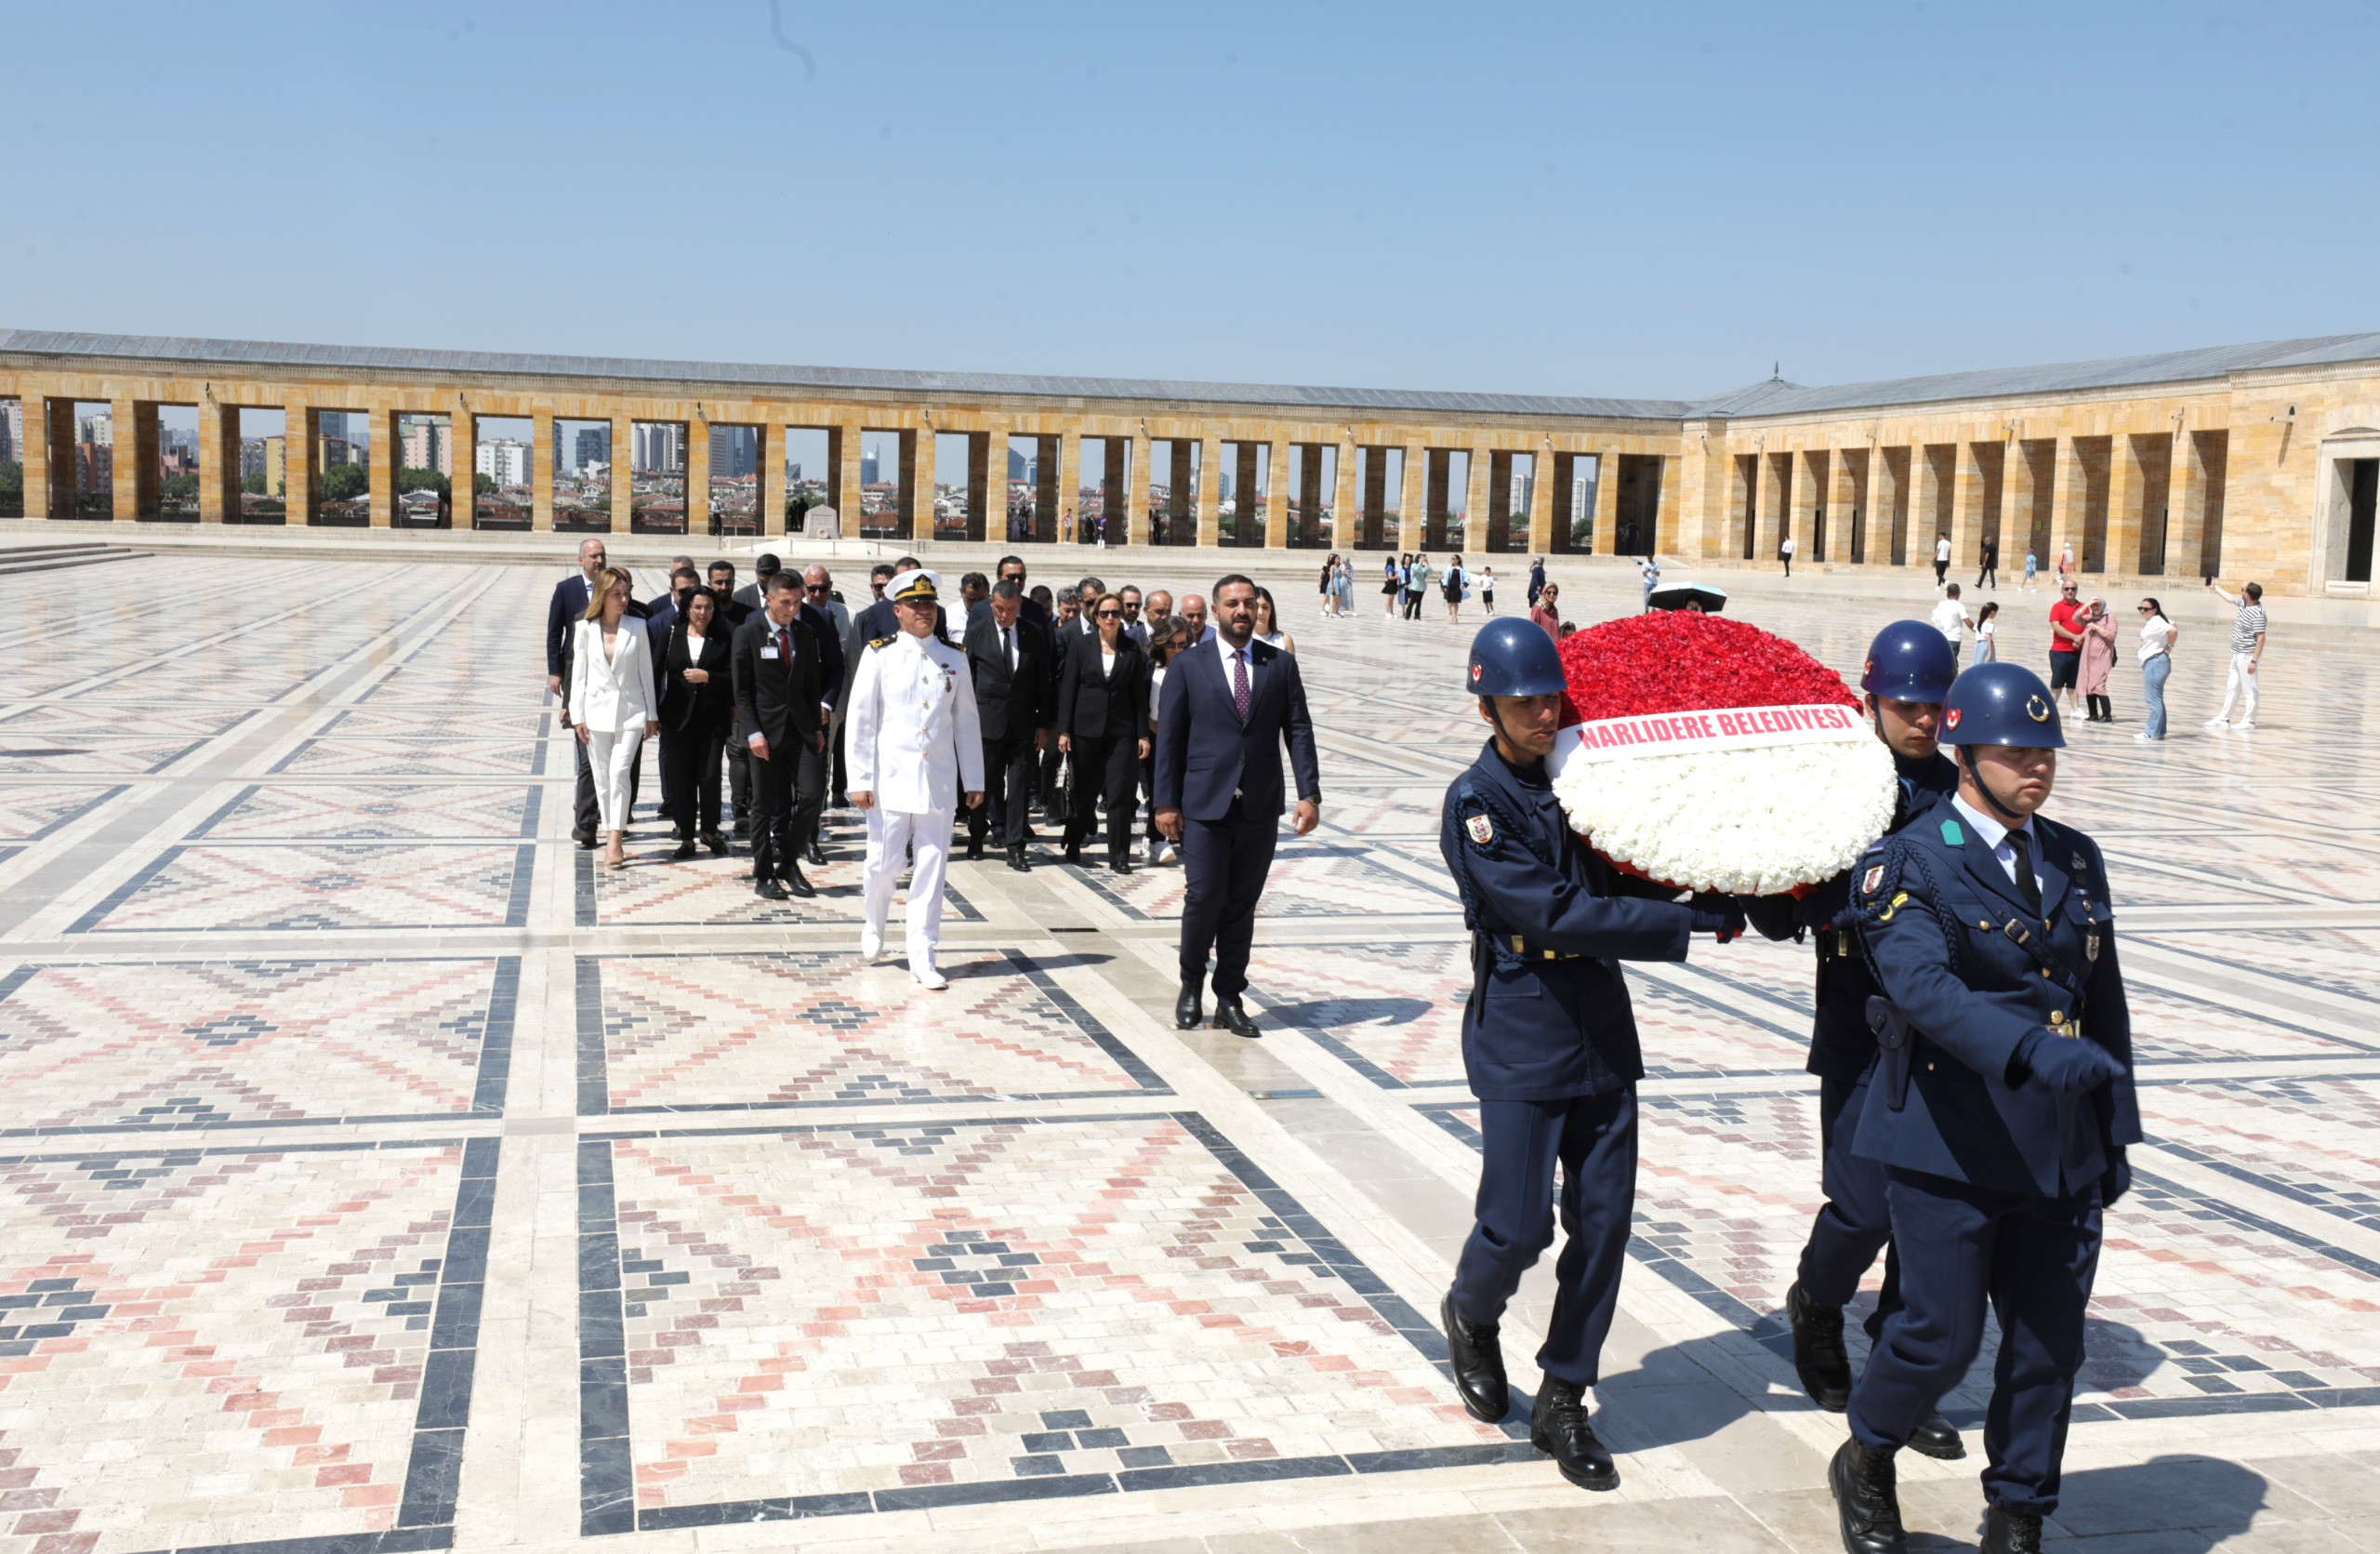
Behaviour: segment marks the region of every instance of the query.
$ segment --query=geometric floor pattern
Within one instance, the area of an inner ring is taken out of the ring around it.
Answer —
[[[1439,796],[1484,736],[1457,687],[1467,629],[1289,611],[1322,746],[1323,827],[1280,843],[1251,970],[1263,1042],[1170,1029],[1182,872],[953,864],[941,994],[857,958],[857,816],[831,811],[817,898],[759,900],[733,859],[670,860],[649,762],[628,870],[602,870],[568,839],[573,749],[540,692],[543,604],[560,569],[378,565],[223,558],[189,562],[192,630],[161,645],[141,605],[0,578],[17,668],[0,707],[0,1554],[869,1547],[1194,1549],[1832,1548],[1823,1464],[1842,1432],[1792,1382],[1779,1308],[1818,1190],[1806,950],[1750,940],[1628,972],[1646,1056],[1637,1225],[1596,1412],[1624,1486],[1587,1497],[1527,1447],[1525,1417],[1479,1426],[1454,1401],[1434,1321],[1476,1181],[1476,1118],[1457,1044],[1469,951],[1436,849]],[[2117,725],[2076,727],[2052,809],[2107,853],[2135,1022],[2144,1129],[2133,1196],[2109,1215],[2054,1546],[2109,1550],[2362,1548],[2380,1512],[2380,695],[2369,638],[2281,625],[2255,735],[2209,735],[2219,630],[2186,634],[2168,744],[2136,745],[2136,679],[2119,674]],[[1922,573],[1900,598],[1730,577],[1736,611],[1847,669],[1881,621],[1931,606]],[[1916,1547],[1971,1547],[1979,1500],[1975,1462],[1903,1465]],[[1581,622],[1632,607],[1633,573],[1579,562],[1556,571]],[[1524,1407],[1551,1279],[1537,1268],[1506,1324]],[[2031,661],[2042,603],[2008,590],[2003,644]],[[1990,1343],[1947,1411],[1974,1428],[1988,1385]]]

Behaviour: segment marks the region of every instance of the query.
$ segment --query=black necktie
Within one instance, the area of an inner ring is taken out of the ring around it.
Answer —
[[[1011,628],[1002,627],[1003,656],[1004,664],[1012,671],[1015,667],[1014,650]]]
[[[2030,911],[2038,918],[2042,913],[2043,902],[2033,868],[2029,832],[2021,830],[2011,830],[2005,839],[2015,854],[2016,882]]]

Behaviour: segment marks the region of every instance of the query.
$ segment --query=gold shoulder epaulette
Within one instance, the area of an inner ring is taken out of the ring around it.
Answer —
[[[881,648],[894,642],[896,637],[892,635],[887,635],[871,640],[867,645],[871,648]]]

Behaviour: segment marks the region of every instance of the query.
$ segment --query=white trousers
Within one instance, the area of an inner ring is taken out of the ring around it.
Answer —
[[[625,830],[629,825],[630,778],[639,759],[643,729],[640,723],[617,734],[589,730],[588,752],[599,806],[599,830]]]
[[[866,810],[866,848],[864,877],[864,906],[866,927],[880,938],[884,931],[894,889],[908,854],[914,852],[914,868],[906,898],[906,950],[913,974],[933,965],[944,905],[945,883],[955,812],[902,813],[873,806]]]
[[[2243,700],[2242,722],[2254,721],[2259,697],[2258,674],[2250,671],[2248,666],[2254,661],[2251,654],[2236,652],[2231,654],[2223,700],[2215,721],[2228,720],[2236,701]]]

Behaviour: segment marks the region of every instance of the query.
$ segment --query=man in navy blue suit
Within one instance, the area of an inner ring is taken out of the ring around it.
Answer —
[[[550,600],[547,635],[549,694],[562,700],[564,724],[568,724],[567,704],[563,690],[573,628],[583,618],[592,591],[591,586],[608,565],[605,540],[591,537],[582,541],[578,550],[579,574],[558,581]],[[598,805],[585,742],[574,738],[571,742],[577,758],[574,837],[584,849],[595,846]]]
[[[1213,593],[1216,638],[1187,650],[1170,666],[1161,694],[1155,763],[1155,820],[1160,831],[1182,846],[1187,885],[1180,944],[1182,987],[1175,1012],[1178,1029],[1197,1027],[1210,950],[1214,957],[1215,1027],[1250,1038],[1261,1033],[1241,1004],[1257,908],[1272,861],[1285,800],[1281,749],[1287,744],[1296,784],[1294,833],[1303,837],[1318,825],[1320,794],[1315,738],[1294,656],[1254,640],[1256,587],[1249,578],[1235,573],[1221,579]]]

